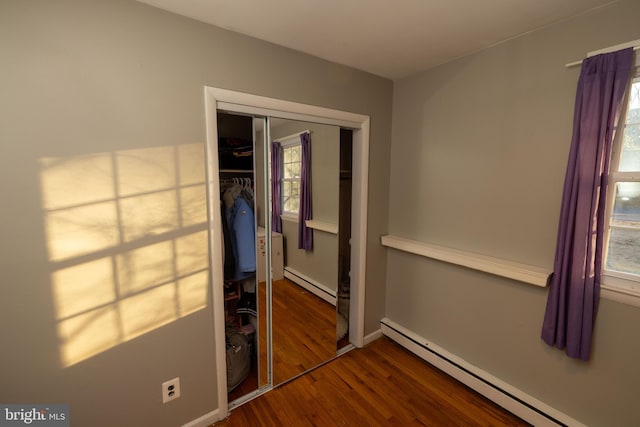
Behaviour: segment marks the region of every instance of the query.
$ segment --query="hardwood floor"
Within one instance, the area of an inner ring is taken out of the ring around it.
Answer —
[[[273,346],[273,383],[277,385],[334,357],[337,351],[336,332],[336,307],[326,302],[287,279],[274,281],[272,290],[273,298],[272,310],[273,328],[272,332]]]
[[[528,426],[526,423],[415,356],[387,338],[382,338],[361,349],[355,349],[324,365],[302,376],[234,409],[226,420],[216,423],[215,427],[268,426],[492,426]]]
[[[274,281],[272,288],[273,356],[273,384],[278,385],[334,357],[337,351],[336,332],[337,308],[287,279]],[[258,371],[258,363],[255,359],[252,363],[252,370],[248,378],[228,395],[230,402],[257,389],[259,384],[264,386],[267,382],[267,371],[263,367],[267,365],[265,315],[266,311],[265,282],[258,284],[258,322],[257,357],[261,360],[259,364],[262,368]]]

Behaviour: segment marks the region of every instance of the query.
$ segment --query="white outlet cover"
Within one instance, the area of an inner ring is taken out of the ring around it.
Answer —
[[[175,378],[170,380],[162,383],[162,395],[163,403],[166,403],[180,397],[180,381],[179,376]]]

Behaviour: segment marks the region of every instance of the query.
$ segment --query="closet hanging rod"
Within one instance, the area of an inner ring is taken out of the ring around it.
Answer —
[[[233,178],[220,178],[219,181],[221,183],[231,182],[232,183],[238,181],[243,181],[248,180],[253,181],[253,178],[249,177],[237,177]]]
[[[583,58],[582,60],[576,61],[569,63],[565,64],[566,69],[567,68],[571,68],[575,66],[581,65],[584,60]],[[608,51],[613,51],[615,50],[605,50],[588,53],[587,58],[593,56],[597,54],[604,53]],[[633,48],[634,52],[640,50],[640,45],[634,45]]]

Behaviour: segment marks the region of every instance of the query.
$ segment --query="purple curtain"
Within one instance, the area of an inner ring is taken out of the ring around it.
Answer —
[[[281,219],[282,209],[282,183],[283,175],[282,152],[282,148],[279,142],[272,142],[271,149],[271,186],[272,204],[271,202],[272,213],[271,222],[272,230],[281,233],[282,231],[282,223]]]
[[[614,131],[620,115],[623,97],[629,82],[633,55],[632,48],[588,58],[583,61],[576,96],[572,140],[564,186],[553,273],[549,280],[550,285],[541,338],[548,344],[565,350],[568,356],[585,360],[589,360],[593,327],[599,299],[603,246],[604,215],[610,154]]]
[[[306,132],[300,135],[301,143],[301,166],[300,189],[300,195],[298,231],[298,248],[310,251],[313,249],[313,230],[306,226],[306,220],[312,219],[311,186],[311,156],[310,135]]]

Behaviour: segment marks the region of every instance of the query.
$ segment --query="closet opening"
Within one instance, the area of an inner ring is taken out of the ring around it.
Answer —
[[[369,119],[365,116],[212,88],[205,88],[207,117],[207,163],[212,285],[220,415],[249,400],[320,365],[355,346],[362,346],[364,339],[364,268],[366,264],[366,209]],[[312,234],[312,244],[300,243],[298,236]],[[273,166],[283,167],[281,176]],[[312,211],[301,206],[312,205]],[[313,195],[303,196],[304,191]]]
[[[250,116],[218,112],[217,117],[218,139],[218,163],[220,195],[219,199],[223,246],[223,279],[226,369],[228,401],[233,403],[255,392],[269,383],[266,376],[267,360],[262,356],[266,355],[266,337],[259,331],[264,331],[265,305],[260,299],[258,289],[258,271],[257,230],[260,223],[256,190],[263,186],[256,172],[256,148],[261,145],[254,140],[254,119]]]
[[[351,221],[352,211],[351,207],[352,191],[352,161],[353,133],[351,129],[340,128],[339,183],[339,211],[338,236],[339,248],[338,253],[339,257],[338,272],[337,311],[337,347],[338,351],[349,345],[349,318],[351,283],[350,279],[351,267]]]

